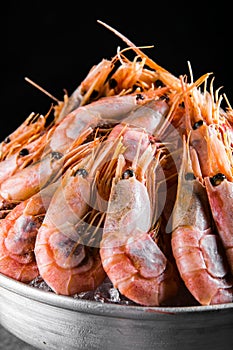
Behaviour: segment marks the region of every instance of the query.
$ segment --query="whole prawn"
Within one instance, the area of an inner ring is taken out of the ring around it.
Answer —
[[[232,277],[226,260],[221,242],[214,228],[206,190],[204,186],[194,174],[191,160],[189,154],[189,146],[188,141],[183,138],[183,155],[181,168],[179,173],[177,195],[173,215],[172,239],[171,241],[173,254],[180,274],[187,288],[195,298],[201,305],[205,305],[232,302],[233,298]]]
[[[222,242],[225,252],[230,268],[232,275],[233,273],[233,221],[232,217],[233,203],[233,182],[227,180],[226,176],[222,173],[218,173],[213,176],[209,177],[205,177],[204,181],[206,188],[211,209],[212,213],[218,232],[220,238]]]
[[[186,102],[191,112],[196,111],[190,115],[197,117],[192,122],[192,128],[190,132],[191,155],[195,176],[200,178],[207,191],[208,199],[213,218],[221,241],[224,248],[231,271],[233,273],[233,261],[231,232],[232,222],[231,216],[232,200],[232,182],[233,178],[232,171],[233,166],[232,149],[232,127],[229,118],[229,113],[224,113],[220,107],[221,98],[217,94],[214,100],[213,92],[202,94],[195,90],[191,96],[192,100],[186,98]]]
[[[230,126],[223,114],[220,113],[220,105],[221,99],[215,101],[213,94],[205,90],[204,92],[200,91],[194,83],[191,89],[187,89],[187,86],[183,85],[183,94],[184,112],[185,128],[182,133],[186,135],[189,139],[190,149],[190,155],[195,176],[199,178],[202,183],[205,176],[213,176],[219,172],[224,173],[229,180],[232,180],[232,156],[228,146],[226,148],[225,137],[227,133],[222,131],[226,128],[229,130]]]
[[[216,154],[217,162],[223,165],[214,170],[215,172],[205,174],[204,179],[204,183],[206,187],[209,202],[216,227],[225,251],[226,256],[232,273],[233,275],[233,247],[232,214],[231,216],[233,205],[233,191],[232,170],[233,166],[232,151],[232,126],[230,131],[230,125],[228,124],[223,133],[219,137],[222,143],[222,150]],[[228,119],[226,119],[227,124]]]
[[[104,213],[96,215],[100,217],[95,227],[91,219],[92,213],[96,210],[92,190],[95,184],[96,170],[101,168],[109,158],[114,164],[115,160],[112,157],[112,150],[114,154],[114,142],[110,143],[98,145],[92,154],[84,158],[75,165],[68,168],[62,179],[61,183],[53,197],[37,236],[35,246],[35,254],[38,268],[42,277],[45,281],[57,294],[70,295],[84,291],[93,290],[102,283],[106,275],[100,258],[98,245],[88,244],[92,236],[98,235],[98,230],[104,218]],[[58,206],[61,209],[57,211]],[[88,232],[94,229],[94,232]]]
[[[116,175],[113,181],[109,201],[100,248],[100,253],[103,267],[114,286],[125,296],[131,300],[142,305],[147,305],[154,306],[164,304],[170,299],[176,295],[178,288],[178,281],[172,265],[157,244],[150,233],[153,218],[151,204],[145,183],[146,175],[146,169],[152,161],[155,149],[152,146],[147,148],[134,167],[126,167],[126,163],[123,155],[119,155],[118,166],[116,170]]]

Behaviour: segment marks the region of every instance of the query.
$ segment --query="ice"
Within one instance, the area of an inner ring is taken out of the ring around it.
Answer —
[[[73,295],[73,298],[78,299],[90,300],[94,300],[94,291],[85,291],[87,292],[82,292],[78,294]]]
[[[29,287],[30,286],[40,289],[44,291],[51,292],[52,290],[42,278],[43,277],[39,276],[37,277],[29,283]]]
[[[109,291],[110,297],[110,301],[115,302],[115,303],[120,302],[120,294],[118,290],[119,289],[114,288],[110,288]]]
[[[106,278],[102,284],[94,291],[87,291],[76,294],[70,297],[77,299],[80,299],[92,301],[96,301],[102,303],[110,303],[126,305],[136,305],[136,304],[122,295],[121,294],[117,288],[114,288],[112,283],[109,278]],[[48,292],[53,292],[52,290],[43,279],[40,275],[34,279],[34,280],[30,282],[29,286]]]
[[[109,279],[108,276],[104,281],[94,292],[91,292],[81,293],[75,296],[77,297],[75,298],[84,299],[92,300],[96,301],[102,303],[112,303],[116,304],[133,305],[137,305],[122,295],[121,294],[117,288],[114,288],[112,283]],[[90,297],[91,293],[92,293],[93,297],[92,299]]]

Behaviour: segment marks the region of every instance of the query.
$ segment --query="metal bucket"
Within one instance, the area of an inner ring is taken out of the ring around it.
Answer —
[[[71,297],[61,296],[34,288],[0,274],[0,321],[3,327],[25,342],[40,349],[51,349],[62,350],[85,349],[92,350],[96,349],[117,350],[125,349],[136,350],[199,349],[224,350],[233,348],[233,303],[208,306],[178,307],[146,307],[110,304],[84,300],[78,300]]]

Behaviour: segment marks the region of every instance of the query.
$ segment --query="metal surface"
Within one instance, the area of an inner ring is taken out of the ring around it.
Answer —
[[[38,349],[24,342],[9,332],[4,328],[0,325],[0,350],[36,350]]]
[[[25,342],[40,349],[57,349],[61,350],[86,349],[90,350],[99,349],[107,350],[124,349],[143,350],[154,349],[158,350],[177,349],[195,349],[228,350],[233,348],[233,303],[229,304],[210,306],[180,307],[149,307],[114,305],[76,299],[42,291],[6,277],[0,274],[0,322],[4,328]]]

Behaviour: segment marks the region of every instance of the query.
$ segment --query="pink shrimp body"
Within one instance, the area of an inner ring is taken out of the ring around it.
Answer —
[[[195,298],[201,305],[205,305],[229,302],[233,302],[233,294],[232,283],[228,281],[229,277],[229,267],[224,256],[221,243],[218,237],[213,230],[209,205],[205,187],[194,177],[191,161],[188,154],[188,145],[184,140],[183,158],[178,180],[178,185],[176,201],[173,213],[172,250],[179,272],[187,288]]]
[[[207,126],[204,122],[201,126],[191,132],[190,143],[193,148],[196,152],[191,152],[191,158],[197,158],[197,160],[192,159],[194,164],[199,164],[200,168],[201,176],[204,177],[209,176],[213,176],[220,172],[225,174],[229,180],[233,180],[231,166],[227,152],[222,139],[219,138],[219,132],[217,126],[211,125]]]
[[[126,149],[125,148],[124,157],[131,165],[135,158],[140,158],[146,149],[154,140],[151,139],[151,136],[155,136],[155,140],[159,133],[160,128],[164,125],[168,111],[169,111],[169,107],[166,101],[159,99],[156,95],[156,98],[152,101],[150,101],[144,105],[139,107],[133,111],[120,123],[115,126],[110,133],[108,137],[108,141],[111,141],[117,138],[121,135],[122,137],[122,143]]]
[[[57,122],[59,122],[71,112],[76,109],[80,106],[86,105],[93,102],[93,99],[97,100],[102,97],[111,96],[106,90],[106,83],[107,79],[111,72],[114,67],[114,62],[104,59],[102,61],[92,67],[85,78],[63,105],[58,117]]]
[[[161,127],[163,126],[166,117],[168,113],[170,108],[168,103],[164,100],[159,98],[155,95],[153,100],[138,108],[134,111],[131,112],[127,118],[125,118],[123,122],[133,126],[139,127],[144,129],[149,135],[153,135],[157,136]],[[162,89],[157,89],[159,90],[155,92],[159,95],[160,92],[162,96]]]
[[[204,179],[211,209],[214,220],[217,227],[218,233],[224,247],[226,256],[230,266],[231,272],[233,275],[233,219],[232,215],[233,209],[233,183],[227,180],[223,174],[216,174],[218,175],[212,178],[208,177]]]
[[[94,141],[86,144],[86,151],[84,151],[85,147],[82,143],[92,131],[92,129],[87,129],[79,136],[73,145],[65,155],[59,152],[49,152],[37,162],[33,163],[25,168],[18,170],[15,174],[8,178],[0,184],[0,214],[2,211],[4,216],[4,209],[10,208],[19,203],[17,202],[23,201],[29,198],[52,182],[53,182],[63,173],[66,162],[73,158],[75,153],[77,158],[81,154],[91,152],[92,146],[98,141]]]
[[[57,127],[50,142],[49,147],[54,151],[64,152],[68,146],[72,144],[81,133],[89,127],[93,128],[107,123],[116,123],[125,118],[127,114],[143,102],[145,95],[133,94],[135,95],[121,96],[115,96],[103,98],[88,105],[80,107],[74,110],[65,117]]]
[[[95,289],[101,283],[106,276],[100,257],[98,248],[86,244],[85,236],[88,232],[89,223],[83,218],[92,211],[92,201],[91,197],[94,177],[95,177],[96,169],[101,167],[112,148],[112,143],[109,143],[107,148],[100,143],[101,151],[98,153],[99,148],[97,147],[95,155],[93,154],[82,160],[73,167],[68,168],[62,179],[61,183],[53,197],[37,236],[35,247],[35,255],[40,274],[49,286],[58,294],[69,295]]]
[[[27,119],[14,131],[0,143],[0,160],[4,160],[8,154],[12,154],[16,150],[24,145],[37,138],[51,126],[45,126],[47,118],[49,114],[45,116],[39,115],[40,116],[31,113]]]
[[[17,205],[5,218],[0,221],[0,272],[10,277],[20,281],[28,283],[36,277],[37,277],[39,273],[35,259],[34,252],[34,247],[37,233],[43,219],[46,210],[57,185],[58,184],[52,184],[39,193],[24,201]]]
[[[110,142],[114,140],[120,136],[121,134],[122,138],[122,144],[124,145],[125,149],[124,155],[125,159],[131,163],[133,162],[133,160],[136,156],[139,149],[139,153],[138,156],[140,157],[146,149],[146,148],[150,146],[150,141],[148,133],[144,131],[144,129],[139,128],[135,127],[131,127],[126,124],[119,124],[115,126],[111,132],[108,137],[108,142]]]
[[[42,225],[38,233],[35,246],[35,252],[37,263],[41,276],[46,282],[57,294],[70,295],[84,291],[95,289],[101,283],[105,277],[98,251],[95,251],[85,246],[82,241],[79,244],[81,233],[76,227],[88,209],[88,193],[90,193],[89,182],[81,174],[80,168],[80,175],[72,176],[65,180],[67,182],[60,188],[56,192],[49,207]],[[56,210],[59,206],[59,212]]]
[[[24,168],[30,164],[34,163],[40,159],[43,153],[46,142],[52,134],[53,129],[52,127],[48,133],[44,133],[36,138],[36,139],[15,148],[13,152],[6,157],[5,159],[0,162],[0,183],[7,179],[10,176],[14,175],[18,171]]]
[[[35,163],[30,166],[23,169],[5,180],[0,186],[0,193],[1,197],[8,201],[17,202],[25,200],[30,197],[37,192],[42,188],[50,181],[52,181],[53,178],[62,167],[64,160],[63,155],[54,152],[50,154],[41,160]]]
[[[148,101],[144,104],[131,111],[128,116],[119,123],[113,127],[105,143],[112,143],[116,140],[121,139],[122,146],[125,148],[123,152],[125,161],[126,161],[125,168],[134,166],[143,155],[149,152],[152,152],[152,143],[153,145],[153,152],[155,152],[156,148],[161,142],[159,137],[161,128],[162,129],[166,130],[167,124],[167,115],[170,109],[170,107],[167,102],[160,97],[168,90],[161,88],[149,93],[148,96],[153,96],[153,99]],[[143,177],[143,170],[144,164],[138,166],[137,173],[138,180]],[[102,193],[106,200],[105,205],[107,202],[109,197],[109,193],[106,194]],[[102,181],[110,182],[109,181],[104,174]],[[107,208],[107,204],[101,208],[104,212]],[[107,186],[101,185],[102,189]]]
[[[224,173],[228,180],[233,180],[232,173],[232,157],[231,153],[226,146],[226,141],[224,138],[224,129],[226,126],[227,121],[219,111],[218,105],[214,101],[212,96],[206,92],[203,95],[194,85],[193,89],[184,95],[185,109],[185,124],[186,129],[184,133],[190,140],[190,153],[194,174],[202,181],[205,176],[213,176],[219,172]],[[229,129],[229,124],[227,128]]]
[[[115,178],[112,186],[107,213],[104,226],[100,249],[101,260],[105,271],[115,287],[124,295],[135,302],[144,305],[159,305],[164,303],[177,293],[177,282],[174,277],[172,266],[158,246],[148,233],[149,233],[151,225],[151,209],[149,196],[145,185],[136,179],[135,175],[127,170],[123,173],[123,179]]]
[[[11,176],[14,171],[18,168],[17,160],[18,158],[18,154],[16,153],[10,157],[0,162],[0,183],[6,179],[10,176]]]

